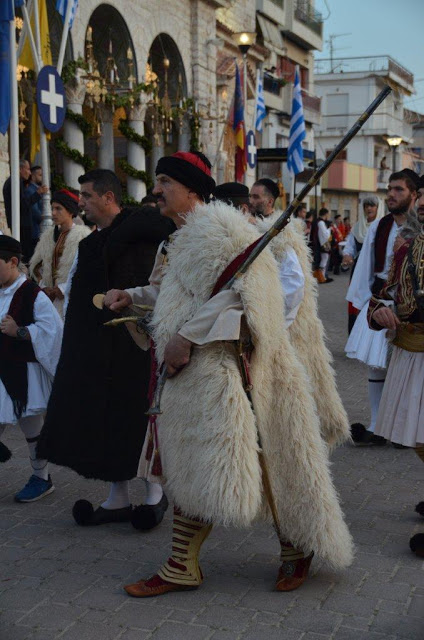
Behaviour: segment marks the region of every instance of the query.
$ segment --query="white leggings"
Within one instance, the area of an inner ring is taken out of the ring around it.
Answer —
[[[325,272],[329,258],[329,254],[327,253],[321,252],[321,257],[320,264],[319,268]]]
[[[32,468],[34,474],[46,480],[48,476],[48,464],[46,460],[41,460],[36,457],[36,449],[38,437],[40,434],[44,421],[44,417],[43,413],[38,415],[30,416],[21,418],[18,423],[27,441],[29,451],[29,455]],[[2,437],[6,424],[0,422],[0,438]]]

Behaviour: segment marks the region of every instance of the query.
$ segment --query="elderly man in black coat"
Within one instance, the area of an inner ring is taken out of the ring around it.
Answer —
[[[69,467],[85,477],[111,482],[110,492],[106,501],[96,509],[86,500],[76,501],[73,510],[74,518],[79,525],[97,525],[109,522],[132,521],[137,528],[150,529],[161,521],[168,504],[159,484],[146,483],[146,503],[133,510],[129,498],[129,480],[135,477],[147,426],[148,390],[150,371],[150,354],[138,348],[124,325],[116,328],[105,327],[104,323],[116,315],[106,309],[96,310],[92,301],[94,295],[115,287],[121,289],[147,283],[159,243],[175,230],[174,225],[150,206],[135,210],[120,210],[121,186],[113,171],[97,169],[80,177],[80,204],[89,220],[97,225],[97,230],[81,241],[67,284],[69,299],[66,313],[62,351],[38,448],[40,455],[54,463]]]

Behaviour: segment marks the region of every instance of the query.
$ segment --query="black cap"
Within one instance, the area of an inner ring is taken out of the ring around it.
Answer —
[[[4,235],[0,235],[0,254],[4,255],[8,257],[18,257],[20,260],[22,253],[22,248],[20,242],[13,237]]]
[[[226,202],[230,199],[235,198],[249,198],[249,190],[247,186],[237,182],[228,182],[217,186],[213,194],[215,199]]]
[[[417,190],[420,189],[424,189],[424,173],[419,179],[417,185]]]
[[[266,178],[262,178],[258,180],[257,180],[255,184],[263,185],[272,195],[274,199],[277,199],[280,195],[280,190],[276,182],[275,183],[272,179]]]
[[[418,174],[414,171],[408,168],[404,168],[401,172],[406,175],[410,178],[417,188],[420,181],[420,178]]]

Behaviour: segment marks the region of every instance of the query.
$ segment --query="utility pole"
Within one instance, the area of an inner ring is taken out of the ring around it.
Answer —
[[[330,67],[331,67],[330,72],[334,74],[334,51],[339,50],[341,49],[335,49],[334,46],[333,42],[335,38],[342,37],[352,35],[351,31],[348,33],[335,34],[329,35],[329,39],[325,42],[329,45]]]

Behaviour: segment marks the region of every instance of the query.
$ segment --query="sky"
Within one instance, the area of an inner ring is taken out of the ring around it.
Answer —
[[[348,34],[334,39],[334,57],[346,57],[388,55],[414,74],[416,94],[405,98],[405,107],[424,114],[424,0],[315,0],[315,7],[322,14],[324,21],[324,43],[322,52],[315,52],[316,59],[329,57],[328,36],[335,34]]]

